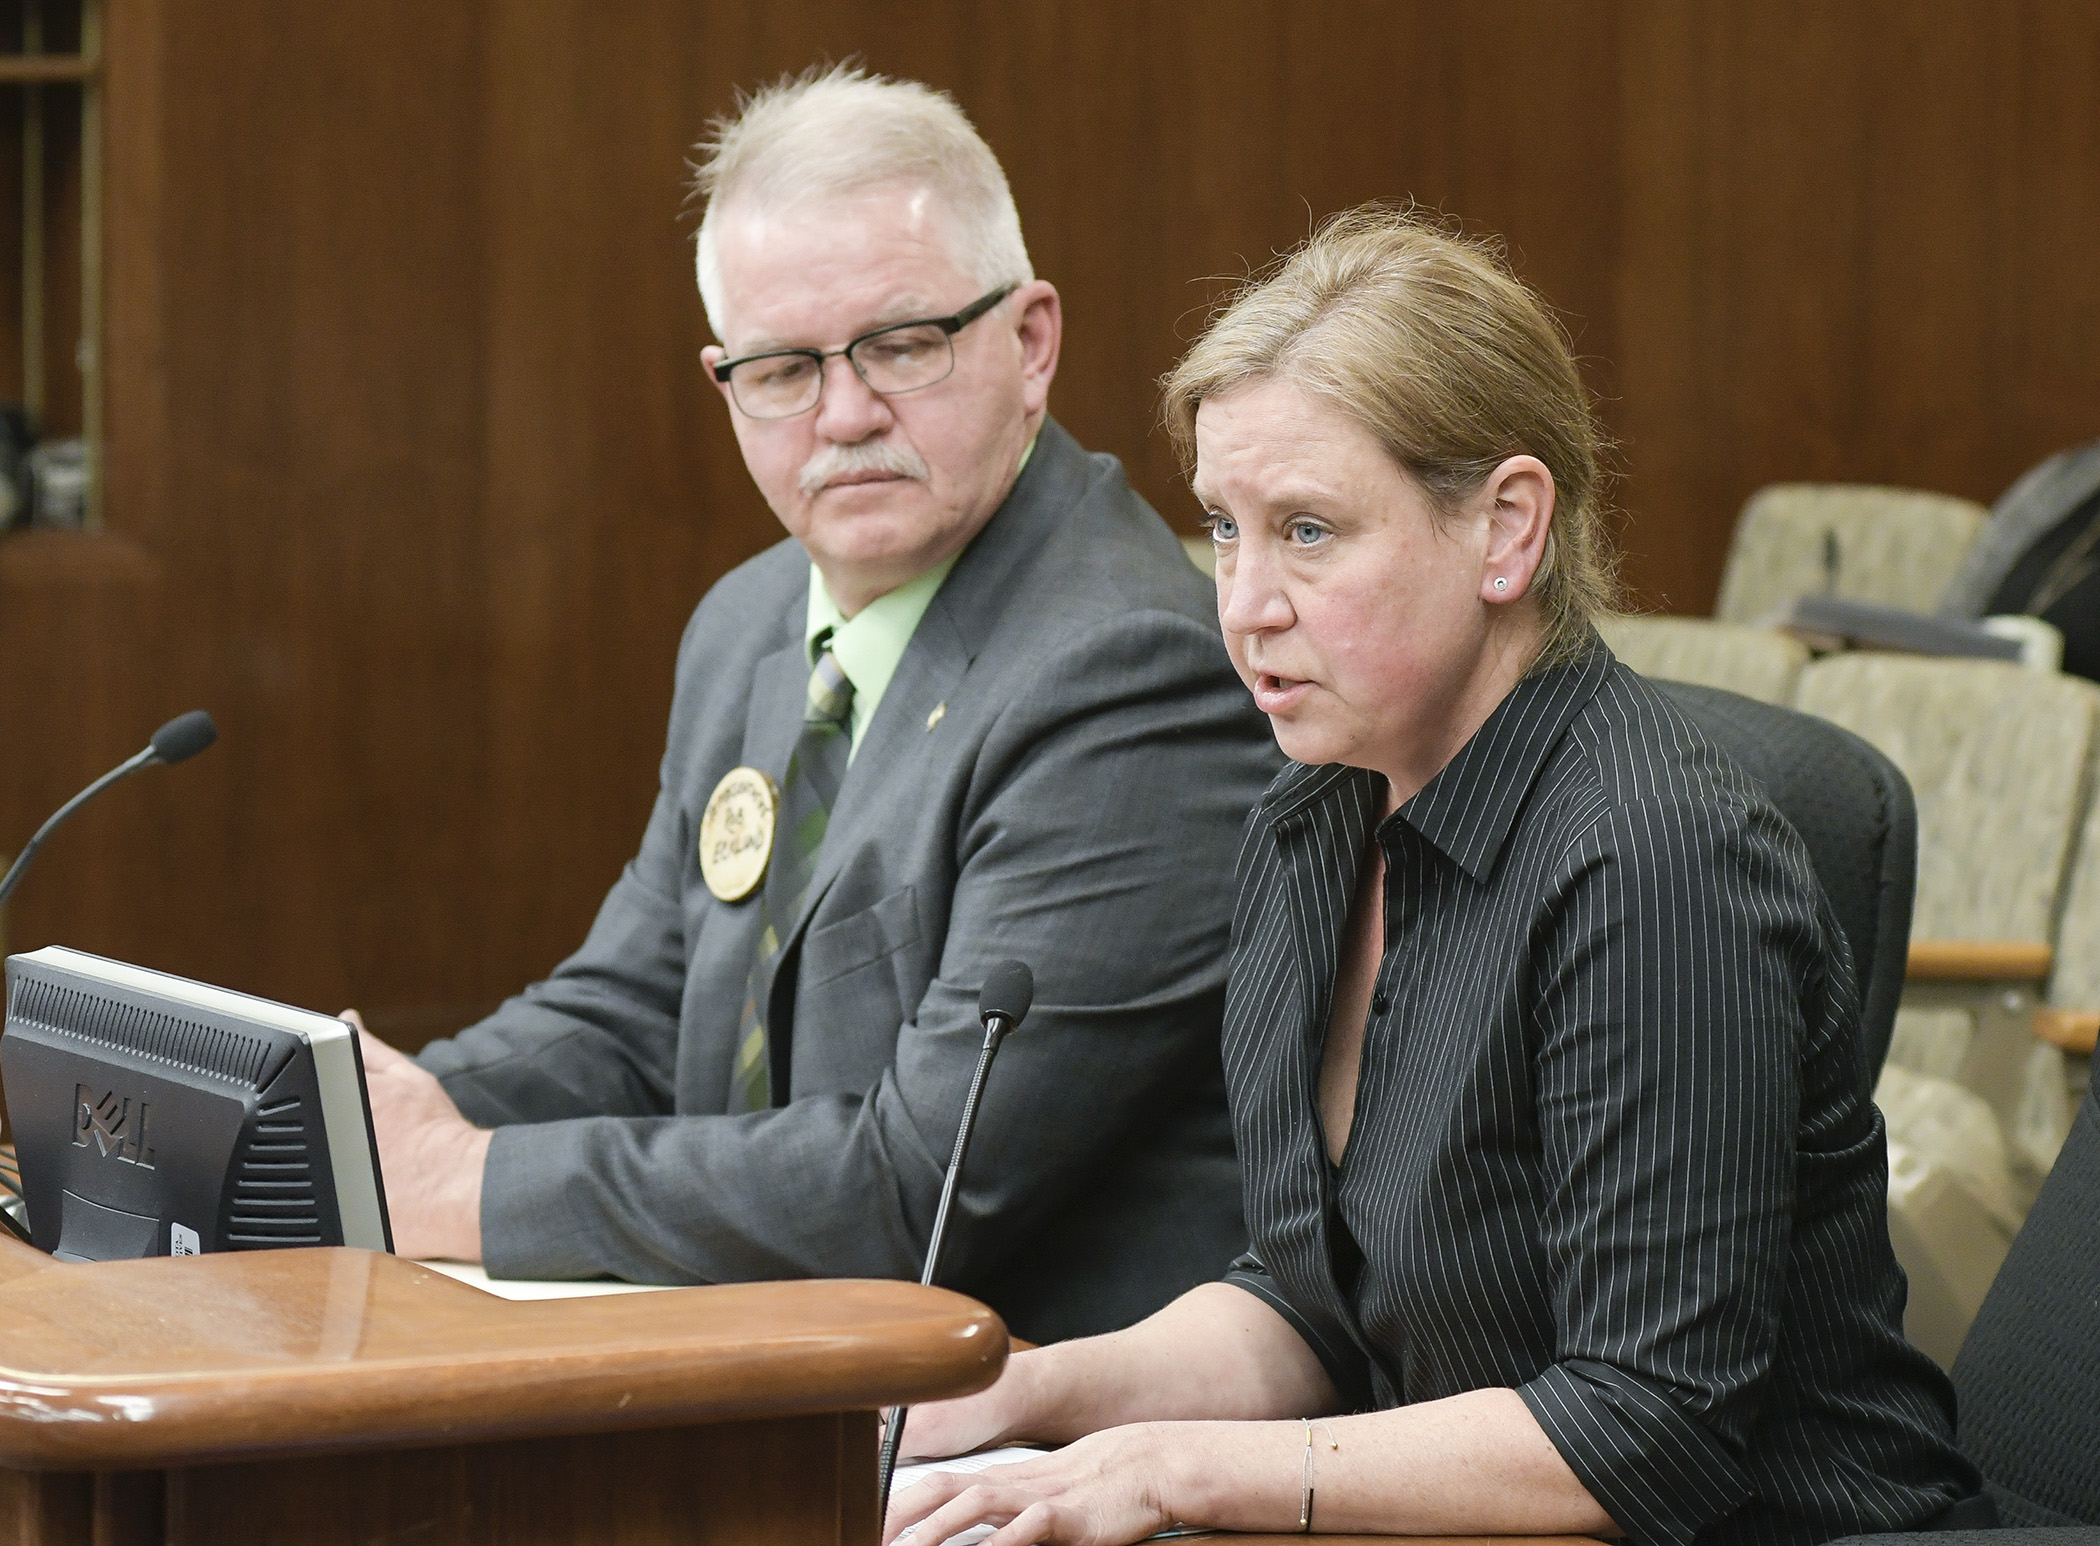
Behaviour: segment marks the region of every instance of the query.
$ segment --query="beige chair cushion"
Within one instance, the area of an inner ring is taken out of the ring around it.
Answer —
[[[2030,1200],[2015,1181],[2002,1128],[1990,1106],[1971,1091],[1951,1080],[1922,1075],[1892,1064],[1882,1071],[1874,1097],[1883,1114],[1889,1140],[1901,1144],[1951,1172],[2004,1230],[2008,1239],[2021,1226]]]
[[[2050,941],[2072,832],[2080,810],[2093,736],[2096,688],[2078,679],[2041,674],[2005,664],[1851,652],[1817,661],[1802,672],[1795,705],[1855,731],[1894,761],[1912,784],[1919,815],[1920,855],[1912,938],[1917,939]]]
[[[1826,569],[1826,539],[1836,537],[1836,595],[1924,612],[1934,611],[1989,514],[1984,507],[1968,500],[1930,492],[1847,484],[1775,484],[1751,496],[1738,521],[1723,576],[1716,618],[1745,626],[1766,622],[1803,594],[1820,594],[1832,589]]]
[[[1950,1369],[1978,1310],[2008,1252],[2011,1238],[2003,1225],[1979,1202],[1958,1174],[1892,1137],[1887,1144],[1890,1176],[1888,1220],[1890,1243],[1909,1281],[1903,1322],[1908,1340]]]
[[[1671,617],[1618,617],[1599,623],[1600,632],[1616,656],[1642,676],[1721,688],[1774,704],[1789,703],[1798,675],[1810,656],[1806,647],[1792,637],[1769,630],[1741,627],[1702,618]]]

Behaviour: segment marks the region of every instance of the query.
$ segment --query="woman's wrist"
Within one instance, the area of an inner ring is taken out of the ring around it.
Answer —
[[[1208,1522],[1216,1511],[1216,1478],[1211,1467],[1203,1462],[1200,1445],[1190,1442],[1197,1424],[1177,1422],[1146,1423],[1152,1485],[1161,1514],[1171,1523]]]
[[[1043,1386],[1038,1367],[1049,1350],[1030,1350],[1011,1355],[1000,1378],[986,1393],[990,1406],[992,1429],[986,1447],[1004,1445],[1043,1437],[1037,1430],[1045,1426]]]
[[[1296,1425],[1269,1421],[1203,1421],[1148,1424],[1159,1505],[1172,1521],[1229,1530],[1295,1532],[1301,1517],[1301,1469]]]

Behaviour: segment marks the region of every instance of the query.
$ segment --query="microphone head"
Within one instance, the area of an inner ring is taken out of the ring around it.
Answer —
[[[1034,986],[1031,968],[1019,961],[1008,961],[996,967],[988,975],[980,993],[980,1019],[986,1021],[996,1015],[1005,1021],[1009,1030],[1019,1025],[1031,1007]]]
[[[194,710],[172,719],[155,731],[149,743],[156,760],[164,764],[179,763],[210,747],[217,738],[216,726],[207,711]]]

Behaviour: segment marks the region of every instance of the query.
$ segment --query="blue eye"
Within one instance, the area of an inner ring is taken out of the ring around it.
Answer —
[[[1326,535],[1325,529],[1315,522],[1308,520],[1298,520],[1290,523],[1287,530],[1292,541],[1298,545],[1305,546],[1313,545]]]
[[[1235,540],[1238,534],[1237,526],[1233,518],[1218,512],[1208,512],[1202,522],[1208,530],[1214,542],[1223,542]]]

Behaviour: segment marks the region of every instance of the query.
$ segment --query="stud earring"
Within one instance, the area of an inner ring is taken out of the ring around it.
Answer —
[[[1509,583],[1507,577],[1498,577],[1493,581],[1494,589],[1498,592],[1505,592],[1508,588]]]

